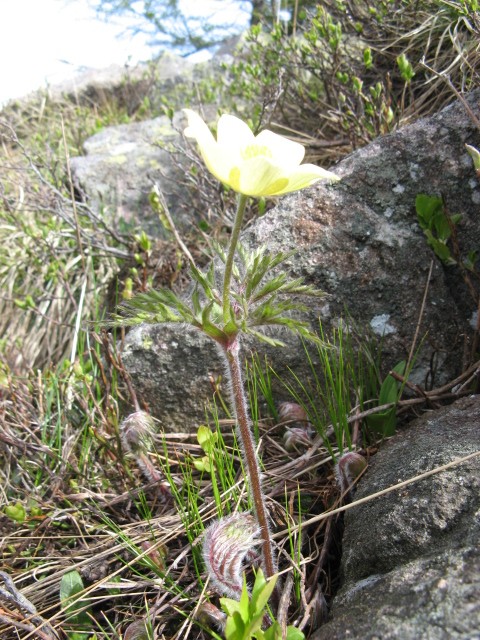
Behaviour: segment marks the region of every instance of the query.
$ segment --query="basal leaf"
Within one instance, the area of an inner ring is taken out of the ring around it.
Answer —
[[[91,622],[86,610],[90,607],[90,600],[81,598],[77,599],[76,596],[85,590],[82,579],[78,571],[74,570],[64,574],[60,583],[60,599],[62,607],[72,623],[84,628],[91,626]]]
[[[395,434],[397,420],[396,415],[396,408],[395,406],[383,411],[367,416],[366,421],[370,429],[383,437],[388,437]],[[389,374],[382,383],[379,394],[379,405],[397,403],[399,396],[399,391],[401,383]],[[400,375],[404,375],[406,367],[406,362],[401,360],[392,370]]]
[[[263,617],[263,612],[274,589],[279,575],[273,576],[267,582],[265,579],[262,571],[259,568],[256,578],[251,598],[250,609],[250,615]]]
[[[269,336],[263,333],[256,331],[251,328],[247,327],[244,332],[256,337],[260,341],[275,347],[282,347],[286,346],[284,342],[278,339]]]
[[[194,265],[190,265],[190,272],[191,276],[202,288],[204,292],[208,299],[214,300],[216,297],[213,292],[211,283],[210,283],[208,274],[206,275],[194,266]]]
[[[388,374],[382,384],[379,393],[379,405],[387,404],[398,401],[398,391],[401,383],[395,379],[392,375]],[[401,361],[391,370],[400,375],[403,375],[405,371],[406,365],[406,361]]]

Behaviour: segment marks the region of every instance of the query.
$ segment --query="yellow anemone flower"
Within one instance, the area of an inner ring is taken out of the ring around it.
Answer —
[[[246,123],[231,115],[222,115],[217,124],[217,141],[200,115],[189,109],[184,109],[188,119],[188,126],[185,130],[185,136],[196,139],[202,156],[208,169],[215,177],[238,193],[254,197],[277,196],[308,187],[321,179],[338,180],[336,175],[312,164],[301,164],[306,150],[302,145],[270,131],[265,130],[255,136]]]

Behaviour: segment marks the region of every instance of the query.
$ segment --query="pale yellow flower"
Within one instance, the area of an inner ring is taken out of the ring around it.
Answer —
[[[219,180],[241,194],[255,197],[280,195],[308,187],[321,179],[338,180],[336,175],[312,164],[301,164],[305,151],[302,145],[270,131],[266,130],[255,136],[246,123],[232,115],[221,115],[217,127],[217,141],[201,117],[190,109],[184,109],[188,119],[188,126],[185,130],[185,136],[196,139],[202,156],[210,172]]]

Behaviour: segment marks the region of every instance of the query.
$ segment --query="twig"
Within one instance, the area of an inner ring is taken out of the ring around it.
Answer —
[[[75,227],[75,231],[78,249],[81,259],[83,270],[86,277],[86,263],[81,234],[81,228],[79,223],[75,196],[70,164],[70,157],[67,144],[63,117],[61,117],[61,125],[65,156],[66,164],[66,169],[70,192],[71,201]]]
[[[413,339],[408,357],[407,363],[405,369],[408,373],[413,357],[415,348],[419,333],[422,320],[424,313],[428,291],[430,283],[434,262],[432,258],[430,265],[428,274],[421,305],[418,319]]]
[[[290,603],[290,596],[293,585],[293,577],[292,573],[289,573],[282,587],[282,594],[278,605],[277,614],[277,621],[280,625],[282,630],[282,637],[286,637],[286,633],[288,618],[288,610]]]
[[[420,65],[436,76],[438,78],[444,81],[459,100],[461,102],[471,119],[480,131],[480,121],[474,113],[463,96],[460,93],[453,84],[450,78],[443,72],[439,72],[434,69],[426,64],[424,56],[420,61]]]
[[[399,489],[447,470],[453,467],[463,463],[480,455],[480,450],[458,459],[457,459],[411,478],[370,495],[329,511],[327,511],[288,529],[273,534],[272,538],[280,538],[283,536],[288,535],[316,523],[328,518],[335,514],[343,512]]]
[[[176,227],[172,217],[169,211],[167,203],[163,194],[157,184],[154,184],[153,191],[158,198],[163,210],[162,212],[166,219],[167,219],[168,223],[178,245],[193,267],[197,267],[196,266],[194,259],[187,247],[181,238]]]
[[[390,376],[399,382],[404,386],[410,389],[419,396],[428,401],[427,392],[423,388],[418,385],[411,382],[405,377],[392,370],[389,373]]]
[[[44,633],[33,625],[28,624],[18,621],[12,619],[5,615],[0,614],[0,621],[12,627],[12,626],[18,629],[21,629],[25,631],[30,632],[30,634],[35,633],[38,640],[52,640],[52,638],[58,639],[58,635],[52,636]]]
[[[0,587],[0,597],[6,601],[12,603],[17,609],[26,611],[31,617],[32,622],[36,625],[37,629],[32,625],[12,620],[4,616],[0,616],[3,621],[8,621],[8,624],[21,628],[30,632],[36,632],[39,638],[47,640],[58,639],[58,635],[50,625],[44,620],[39,615],[36,608],[16,587],[12,579],[6,572],[0,571],[0,578],[3,580],[5,587]],[[45,627],[47,631],[43,632],[39,628]]]

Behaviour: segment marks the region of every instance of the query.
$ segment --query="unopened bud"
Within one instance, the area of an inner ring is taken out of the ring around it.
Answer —
[[[153,436],[155,432],[155,425],[152,417],[147,412],[139,410],[131,414],[124,419],[120,426],[120,435],[123,447],[128,451],[135,455],[148,452],[153,448]]]
[[[308,422],[308,417],[307,413],[304,408],[300,405],[296,403],[290,402],[281,402],[278,406],[278,415],[280,422]]]
[[[304,427],[290,427],[286,429],[283,438],[284,446],[287,451],[292,451],[308,447],[312,444],[313,430],[308,426]]]
[[[148,624],[149,624],[147,620],[142,619],[134,622],[129,625],[125,631],[124,636],[124,640],[148,640],[150,636],[148,629]]]
[[[219,631],[224,632],[226,621],[226,614],[213,604],[205,601],[199,608],[196,617],[203,625],[208,627],[215,626]]]
[[[247,513],[236,513],[216,521],[205,531],[203,546],[203,557],[212,585],[220,595],[239,600],[242,592],[244,563],[245,559],[252,557],[252,547],[259,544],[258,536],[259,529],[253,516]]]
[[[335,471],[338,485],[342,494],[346,494],[351,489],[351,485],[367,466],[367,460],[357,452],[347,451],[339,458],[335,467]]]
[[[154,449],[154,442],[153,437],[156,431],[154,420],[147,412],[139,410],[131,414],[123,420],[120,426],[120,436],[123,448],[135,458],[138,466],[144,475],[149,481],[158,483],[160,491],[167,496],[170,495],[170,489],[163,475],[154,466],[148,455],[151,450]]]

